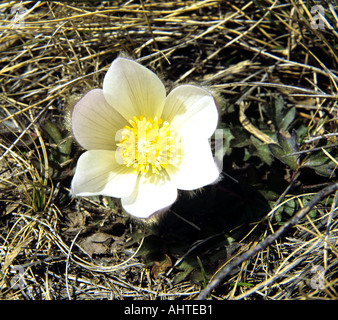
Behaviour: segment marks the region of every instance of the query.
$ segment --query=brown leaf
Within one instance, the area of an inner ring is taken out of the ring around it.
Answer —
[[[159,275],[159,274],[167,272],[165,271],[172,266],[172,261],[170,257],[166,254],[165,253],[165,258],[161,262],[157,261],[155,261],[151,271],[152,274],[155,279],[158,279]]]
[[[95,254],[104,254],[109,253],[110,246],[113,239],[111,235],[99,232],[85,238],[80,244],[80,247],[85,251],[92,257]]]
[[[65,231],[68,233],[77,233],[79,230],[84,228],[86,223],[86,220],[89,215],[87,212],[79,211],[75,211],[68,213],[66,216],[66,224],[67,228]]]

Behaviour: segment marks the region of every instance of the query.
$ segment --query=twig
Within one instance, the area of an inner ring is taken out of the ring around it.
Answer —
[[[176,211],[170,210],[174,215],[188,224],[199,231],[201,230],[197,225],[190,221],[184,218],[175,212]]]
[[[222,268],[214,278],[207,286],[198,296],[195,300],[204,300],[217,286],[221,284],[225,277],[235,268],[272,244],[276,240],[289,230],[292,227],[297,224],[299,220],[306,216],[317,203],[324,198],[334,192],[338,190],[338,181],[320,191],[309,201],[307,205],[302,208],[290,219],[280,228],[273,234],[269,236],[256,246],[244,253],[227,264]]]
[[[81,233],[82,229],[80,229],[74,238],[69,249],[66,262],[65,275],[65,281],[66,285],[67,293],[69,300],[71,300],[69,289],[68,280],[68,270],[69,260],[71,255],[71,251],[76,240],[80,233]]]

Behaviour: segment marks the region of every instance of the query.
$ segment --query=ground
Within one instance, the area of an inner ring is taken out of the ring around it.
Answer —
[[[142,1],[7,2],[0,5],[0,101],[0,299],[134,299],[191,300],[207,290],[206,299],[249,299],[253,300],[310,299],[337,299],[338,230],[336,205],[337,127],[337,65],[338,9],[336,1],[234,1],[218,0],[196,1]],[[191,83],[203,86],[215,94],[220,108],[219,128],[223,129],[224,145],[222,181],[193,193],[182,193],[169,212],[161,217],[144,221],[133,219],[122,210],[119,200],[103,197],[77,198],[70,195],[70,184],[78,158],[83,151],[73,138],[69,122],[71,106],[88,90],[101,87],[104,75],[113,60],[120,55],[127,55],[154,71],[165,81],[168,91],[178,84]]]

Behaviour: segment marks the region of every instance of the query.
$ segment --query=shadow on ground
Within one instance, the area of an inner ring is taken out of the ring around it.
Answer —
[[[191,280],[202,285],[213,275],[222,264],[228,260],[239,246],[238,241],[246,235],[250,229],[270,211],[269,203],[255,189],[240,182],[236,182],[226,176],[222,181],[217,184],[205,188],[193,197],[187,194],[182,194],[168,213],[160,217],[157,223],[145,227],[147,234],[143,246],[139,254],[143,256],[146,266],[152,267],[152,272],[155,277],[160,273],[169,270],[177,272],[173,282],[177,282],[187,279]],[[170,270],[174,264],[175,268]]]

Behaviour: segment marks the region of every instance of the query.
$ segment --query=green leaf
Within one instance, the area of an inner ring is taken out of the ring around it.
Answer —
[[[280,128],[280,125],[278,125],[282,122],[283,118],[283,114],[282,111],[284,107],[284,101],[282,97],[276,97],[274,104],[274,119],[273,119],[277,127]]]
[[[272,163],[273,159],[271,155],[271,152],[268,145],[264,144],[258,139],[253,136],[251,136],[250,139],[252,143],[256,150],[252,151],[251,154],[258,157],[263,161],[270,166]]]
[[[180,272],[175,276],[173,281],[175,284],[185,280],[193,271],[194,270],[198,268],[198,264],[195,259],[193,259],[190,257],[188,257],[179,264],[176,268],[177,270],[181,270],[181,272]]]
[[[45,133],[46,133],[50,141],[51,142],[57,145],[57,153],[55,156],[60,164],[68,160],[69,160],[70,155],[71,151],[71,146],[72,142],[71,139],[64,139],[56,125],[49,121],[45,121],[43,128]]]
[[[32,205],[34,209],[38,212],[40,212],[44,210],[45,204],[45,194],[43,186],[37,187],[33,182],[33,190]]]
[[[301,167],[305,167],[313,169],[319,175],[327,177],[333,176],[333,173],[336,167],[336,164],[320,150],[320,151],[313,152],[308,155],[304,160],[301,165]],[[331,154],[333,156],[337,159],[337,155]]]
[[[201,260],[200,259],[198,255],[197,257],[198,263],[200,267],[203,279],[202,288],[205,288],[207,285],[207,278],[206,273]]]
[[[234,140],[234,136],[232,134],[230,129],[228,128],[223,128],[223,134],[224,152],[224,156],[227,156],[231,154],[231,150],[230,143],[233,138]]]
[[[243,148],[249,145],[250,143],[249,135],[247,131],[241,127],[236,127],[232,129],[232,134],[234,138],[231,140],[230,145],[233,148]]]
[[[278,131],[287,131],[292,122],[294,121],[296,113],[296,109],[294,108],[295,107],[286,109],[284,100],[281,96],[277,96],[274,101],[270,104],[264,106],[264,108],[263,108],[270,119],[271,120]]]
[[[279,124],[279,129],[282,131],[286,131],[290,125],[293,121],[295,117],[296,113],[296,108],[292,108],[283,113],[284,115],[281,120]]]
[[[230,284],[229,283],[230,287],[234,287],[236,285],[239,287],[250,287],[254,286],[254,284],[243,282],[239,282],[235,283],[231,283]]]
[[[277,139],[280,145],[274,144],[269,144],[269,148],[273,155],[277,158],[282,162],[289,166],[292,170],[296,171],[299,167],[298,160],[299,156],[293,154],[299,151],[298,145],[298,141],[296,131],[293,131],[291,136],[288,132],[277,132]]]

